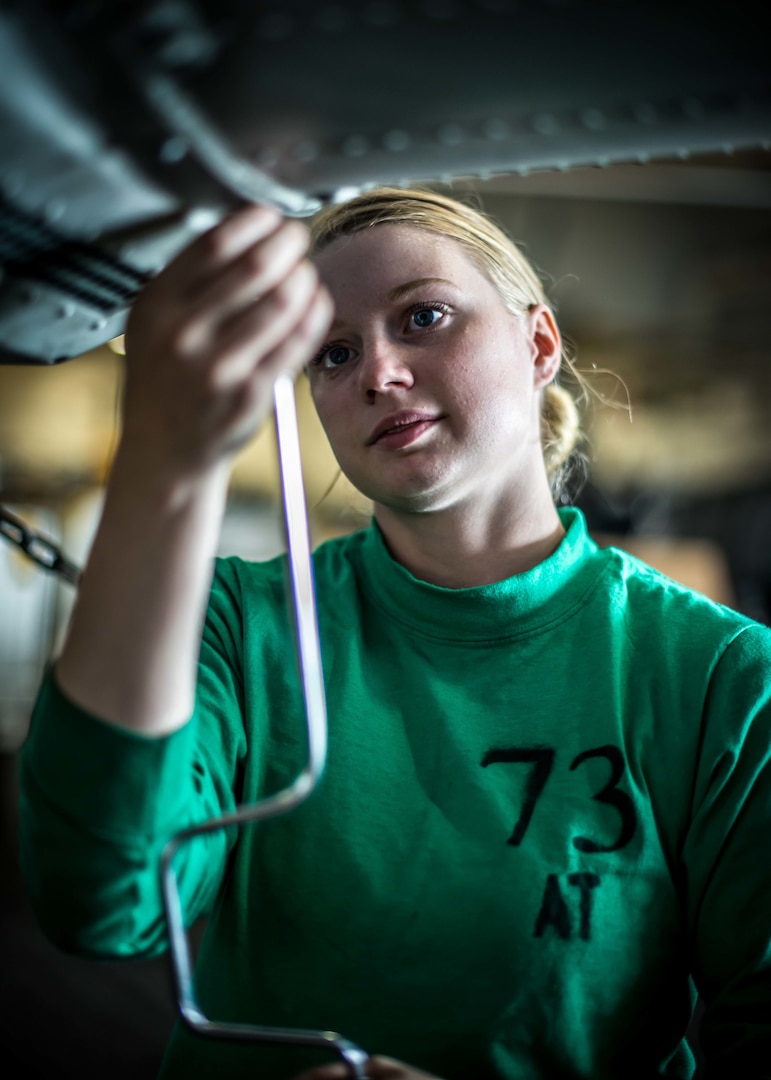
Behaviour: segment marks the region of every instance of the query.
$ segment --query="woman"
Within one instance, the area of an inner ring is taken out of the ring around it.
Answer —
[[[374,527],[321,547],[314,559],[330,723],[329,765],[319,792],[293,815],[235,837],[216,834],[189,846],[180,881],[187,914],[211,913],[198,964],[199,996],[213,1018],[338,1029],[373,1053],[372,1076],[466,1078],[692,1076],[694,1063],[683,1037],[693,1007],[693,979],[707,1004],[702,1038],[715,1076],[758,1076],[757,1055],[771,1048],[771,953],[768,845],[771,691],[769,631],[684,589],[620,552],[595,548],[577,509],[555,509],[553,490],[575,437],[575,414],[554,384],[562,356],[559,333],[534,272],[507,239],[478,213],[437,195],[381,190],[325,212],[314,225],[314,270],[305,257],[305,232],[262,207],[237,214],[184,252],[141,296],[130,318],[124,428],[101,521],[65,649],[43,689],[24,759],[25,872],[42,920],[54,938],[82,952],[136,954],[164,947],[156,874],[159,850],[171,831],[282,787],[303,761],[302,711],[283,599],[282,563],[219,562],[199,643],[231,456],[267,413],[273,376],[306,364],[313,397],[341,468],[374,503]],[[286,1051],[202,1042],[179,1029],[167,1055],[164,1076],[241,1076],[333,1078],[344,1073]]]

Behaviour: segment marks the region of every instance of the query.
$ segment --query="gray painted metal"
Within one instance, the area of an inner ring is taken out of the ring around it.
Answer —
[[[399,2],[344,0],[325,6],[309,0],[149,0],[145,3],[16,1],[0,12],[0,234],[14,233],[19,219],[37,223],[48,239],[26,260],[0,248],[0,361],[50,363],[81,353],[120,333],[128,302],[106,311],[50,270],[64,265],[75,279],[86,264],[110,258],[132,275],[154,273],[196,233],[243,200],[265,199],[298,216],[374,184],[493,176],[771,145],[771,83],[762,34],[753,32],[755,7],[741,0],[726,14],[717,5],[564,0],[403,0]]]

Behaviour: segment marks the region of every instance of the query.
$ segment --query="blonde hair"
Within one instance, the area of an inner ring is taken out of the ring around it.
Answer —
[[[456,240],[498,291],[508,309],[514,314],[521,314],[537,304],[548,304],[541,280],[522,252],[490,218],[474,208],[438,193],[414,189],[407,190],[383,187],[371,190],[348,201],[325,208],[311,222],[311,253],[316,254],[340,238],[382,224],[408,224]],[[547,473],[555,500],[568,501],[567,484],[577,471],[583,474],[584,460],[578,449],[583,436],[576,401],[568,391],[555,382],[544,389],[541,414],[541,440]],[[563,347],[562,359],[583,392],[585,382]]]

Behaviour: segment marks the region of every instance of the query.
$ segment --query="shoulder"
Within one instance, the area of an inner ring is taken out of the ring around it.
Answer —
[[[603,590],[610,605],[618,611],[630,630],[634,629],[648,637],[658,632],[662,635],[662,644],[688,643],[692,648],[705,647],[719,655],[741,636],[746,645],[767,653],[771,650],[771,630],[739,612],[705,595],[674,580],[635,556],[615,547],[598,548],[595,557],[603,562]]]

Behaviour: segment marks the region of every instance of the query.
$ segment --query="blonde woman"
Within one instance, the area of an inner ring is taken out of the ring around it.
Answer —
[[[240,836],[216,834],[188,846],[180,880],[188,918],[210,913],[196,974],[202,1006],[215,1018],[339,1030],[374,1054],[368,1069],[374,1080],[693,1076],[694,1062],[684,1038],[697,988],[706,1003],[702,1042],[714,1077],[758,1076],[757,1056],[771,1049],[770,787],[771,643],[768,630],[673,583],[622,552],[594,546],[579,510],[555,502],[578,432],[575,408],[555,383],[563,360],[559,330],[536,275],[516,247],[480,213],[439,195],[380,189],[324,212],[314,224],[311,263],[306,232],[264,208],[246,209],[199,240],[148,287],[131,315],[123,433],[100,526],[65,649],[42,690],[24,761],[24,859],[29,886],[47,931],[68,948],[100,955],[150,954],[165,947],[156,872],[160,847],[173,830],[281,788],[303,758],[302,709],[283,597],[283,564],[223,560],[210,572],[232,456],[268,412],[274,375],[306,367],[314,401],[342,470],[374,503],[372,526],[317,550],[315,568],[330,722],[329,763],[321,788],[299,812]],[[285,1050],[204,1042],[178,1028],[162,1076],[332,1080],[346,1070]]]

